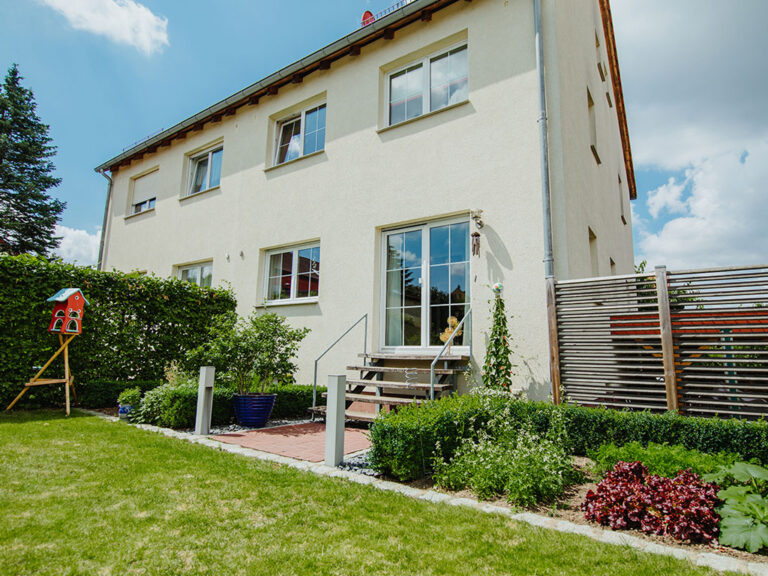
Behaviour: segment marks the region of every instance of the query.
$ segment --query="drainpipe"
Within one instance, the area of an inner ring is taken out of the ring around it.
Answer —
[[[553,258],[552,224],[548,148],[548,131],[545,74],[543,56],[542,23],[541,0],[533,0],[534,4],[535,43],[536,62],[539,82],[539,114],[538,121],[540,132],[541,154],[542,199],[543,217],[545,279],[554,278]]]
[[[112,178],[106,174],[106,170],[97,170],[97,172],[107,179],[108,183],[107,197],[106,199],[100,241],[97,270],[102,271],[103,257],[105,243],[106,231],[108,220],[109,209],[111,202],[111,196],[113,184]]]

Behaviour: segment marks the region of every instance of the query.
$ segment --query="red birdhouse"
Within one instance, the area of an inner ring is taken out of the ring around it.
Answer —
[[[84,310],[84,305],[89,304],[79,288],[68,288],[61,290],[47,300],[49,302],[55,302],[48,331],[52,333],[67,334],[80,334],[82,330],[82,321]]]

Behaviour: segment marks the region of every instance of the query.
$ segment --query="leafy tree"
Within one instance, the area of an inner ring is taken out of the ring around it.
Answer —
[[[0,252],[13,254],[34,253],[45,255],[58,246],[59,238],[54,236],[54,229],[66,204],[50,197],[46,192],[60,183],[60,179],[52,175],[55,168],[50,160],[57,150],[48,134],[48,125],[42,123],[36,112],[36,105],[32,91],[22,86],[18,67],[14,64],[8,71],[0,91]]]
[[[509,341],[510,337],[508,328],[504,302],[499,289],[494,288],[495,300],[492,316],[492,329],[487,347],[482,376],[483,385],[487,387],[501,388],[506,391],[510,390],[512,383],[511,375],[513,366],[510,359],[511,350]]]

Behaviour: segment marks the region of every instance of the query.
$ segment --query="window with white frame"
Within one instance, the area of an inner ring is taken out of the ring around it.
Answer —
[[[442,108],[468,100],[468,53],[467,44],[437,54],[429,56],[418,62],[412,63],[388,75],[388,111],[389,125],[394,125]]]
[[[130,213],[132,215],[143,213],[155,208],[158,177],[159,170],[155,170],[132,180],[132,191]]]
[[[325,142],[326,118],[326,103],[302,111],[277,123],[277,139],[275,149],[275,159],[274,164],[278,165],[323,150]]]
[[[223,147],[219,146],[192,157],[190,160],[190,172],[189,183],[186,196],[192,195],[220,186],[222,160],[223,156]]]
[[[208,261],[191,265],[181,266],[178,267],[178,277],[182,280],[203,287],[211,287],[212,283],[212,262]]]
[[[320,252],[320,244],[314,244],[272,251],[267,254],[266,291],[265,300],[268,302],[316,300],[319,294]]]

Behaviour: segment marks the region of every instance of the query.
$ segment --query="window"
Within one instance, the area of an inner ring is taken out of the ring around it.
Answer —
[[[626,212],[625,207],[625,199],[623,183],[621,177],[621,173],[618,176],[618,189],[620,204],[620,215],[622,223],[625,225],[627,224]]]
[[[275,166],[323,150],[325,142],[326,116],[326,104],[322,105],[305,110],[300,113],[279,122],[277,128],[277,138],[275,160]]]
[[[394,125],[463,101],[468,100],[468,46],[464,45],[414,63],[388,75],[388,111],[389,125]]]
[[[139,214],[154,209],[156,201],[156,189],[159,170],[154,171],[134,179],[132,183],[132,196],[130,212],[131,215]]]
[[[605,64],[603,63],[602,56],[601,47],[598,33],[599,32],[595,31],[595,39],[596,51],[597,67],[599,75],[601,80],[605,82],[607,77]]]
[[[598,154],[596,145],[597,143],[597,132],[596,117],[595,104],[588,88],[587,91],[587,100],[590,137],[590,148],[595,159],[598,165],[601,164],[601,160]]]
[[[183,281],[189,282],[197,285],[201,287],[211,287],[212,283],[212,262],[206,262],[187,266],[178,267],[179,278]]]
[[[188,196],[214,188],[220,185],[222,159],[223,157],[223,148],[219,147],[208,151],[193,157],[190,161],[190,174],[189,185],[187,193]]]
[[[592,229],[588,227],[589,244],[590,266],[591,276],[595,277],[599,276],[599,266],[597,238],[596,234],[594,233]]]
[[[310,245],[272,252],[268,253],[267,264],[266,293],[266,302],[314,300],[319,294],[320,245]]]

